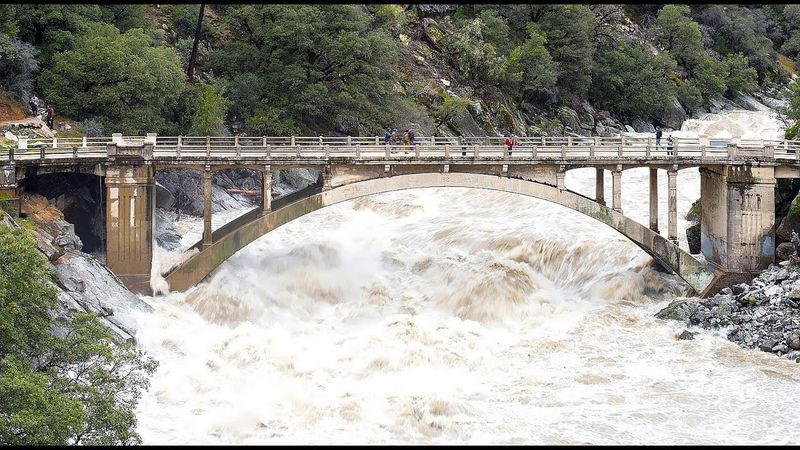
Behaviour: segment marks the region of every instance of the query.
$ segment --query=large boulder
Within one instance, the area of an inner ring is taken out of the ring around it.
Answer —
[[[652,118],[662,124],[668,127],[676,130],[680,129],[682,124],[687,118],[687,114],[677,98],[673,97],[670,103],[670,105],[662,110],[652,114]]]
[[[789,242],[783,242],[776,247],[775,253],[776,261],[779,262],[788,260],[790,256],[794,254],[795,250],[793,245]]]
[[[155,213],[154,238],[159,246],[167,250],[174,250],[180,247],[181,235],[177,230],[175,224],[167,215],[164,209],[160,208],[157,208]]]
[[[152,312],[153,308],[128,290],[109,269],[92,256],[73,250],[68,250],[53,263],[56,281],[60,291],[58,297],[62,316],[77,312],[86,312],[94,314],[112,331],[113,338],[117,342],[133,340],[137,330],[136,311]]]
[[[697,254],[701,253],[701,228],[700,224],[696,224],[691,226],[686,229],[686,233],[689,249],[690,254]]]
[[[787,215],[782,219],[776,230],[776,237],[785,241],[791,241],[791,231],[800,231],[800,194],[794,198],[789,207]]]
[[[656,318],[668,320],[676,320],[685,322],[689,320],[698,309],[698,304],[695,300],[689,299],[676,299],[667,306],[655,314]]]

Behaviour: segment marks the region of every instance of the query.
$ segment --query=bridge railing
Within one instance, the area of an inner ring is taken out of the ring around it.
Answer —
[[[420,157],[495,157],[508,156],[504,145],[505,137],[499,136],[481,137],[448,137],[432,136],[415,138],[414,145],[386,145],[382,136],[363,137],[333,136],[237,136],[223,137],[201,136],[124,136],[117,134],[110,137],[60,138],[44,139],[20,139],[17,148],[0,148],[0,160],[19,160],[91,157],[99,158],[106,157],[108,145],[141,145],[150,139],[154,140],[153,157],[290,157],[313,158],[342,157],[361,158]],[[654,137],[638,137],[620,136],[608,137],[543,136],[539,137],[517,137],[511,158],[536,158],[651,157],[679,158],[686,157],[718,160],[755,157],[800,160],[800,140],[740,139],[730,140],[702,138],[676,137],[671,140],[662,138],[657,146]]]

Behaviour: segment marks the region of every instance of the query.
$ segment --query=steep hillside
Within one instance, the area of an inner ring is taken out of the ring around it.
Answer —
[[[419,135],[547,134],[608,135],[627,130],[650,131],[656,127],[679,128],[685,119],[732,106],[756,107],[750,97],[775,105],[767,98],[785,97],[791,106],[782,112],[789,125],[800,118],[800,89],[787,90],[800,54],[800,8],[796,5],[410,5],[388,4],[352,5],[205,5],[201,29],[196,30],[201,5],[8,5],[0,23],[0,51],[10,63],[0,66],[0,86],[23,103],[34,93],[56,108],[58,115],[82,123],[88,134],[103,132],[182,134],[305,134],[376,135],[388,128],[415,128]],[[188,82],[187,69],[197,35],[193,82]]]

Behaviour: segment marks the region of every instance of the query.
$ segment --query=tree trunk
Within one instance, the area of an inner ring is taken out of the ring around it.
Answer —
[[[189,83],[193,83],[194,70],[194,66],[200,37],[205,4],[201,2],[199,15],[197,23],[193,45],[188,64],[187,73],[187,79]]]

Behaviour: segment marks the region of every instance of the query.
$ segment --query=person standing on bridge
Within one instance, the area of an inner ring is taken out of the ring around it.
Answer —
[[[409,142],[411,146],[416,145],[415,142],[415,133],[412,127],[408,130],[409,136]]]
[[[47,126],[52,129],[53,128],[54,110],[52,106],[53,105],[49,105],[47,109]]]
[[[392,134],[391,133],[391,129],[389,128],[387,128],[384,134],[384,143],[385,145],[389,145],[390,143]]]
[[[460,142],[462,150],[462,156],[466,156],[467,144],[466,140],[464,136],[461,136],[460,138]]]
[[[670,156],[674,153],[672,153],[673,147],[673,139],[672,135],[669,135],[667,141],[667,155]]]
[[[399,136],[397,128],[393,129],[390,140],[391,145],[397,145],[399,142]]]
[[[513,148],[513,142],[509,134],[507,133],[506,132],[505,138],[504,145],[508,152],[508,156],[511,156]]]
[[[660,142],[662,135],[662,131],[659,126],[658,128],[657,126],[655,135],[656,139],[656,149],[660,149]]]
[[[408,148],[410,140],[409,131],[408,129],[403,132],[403,136],[402,138],[404,153],[408,155]]]

